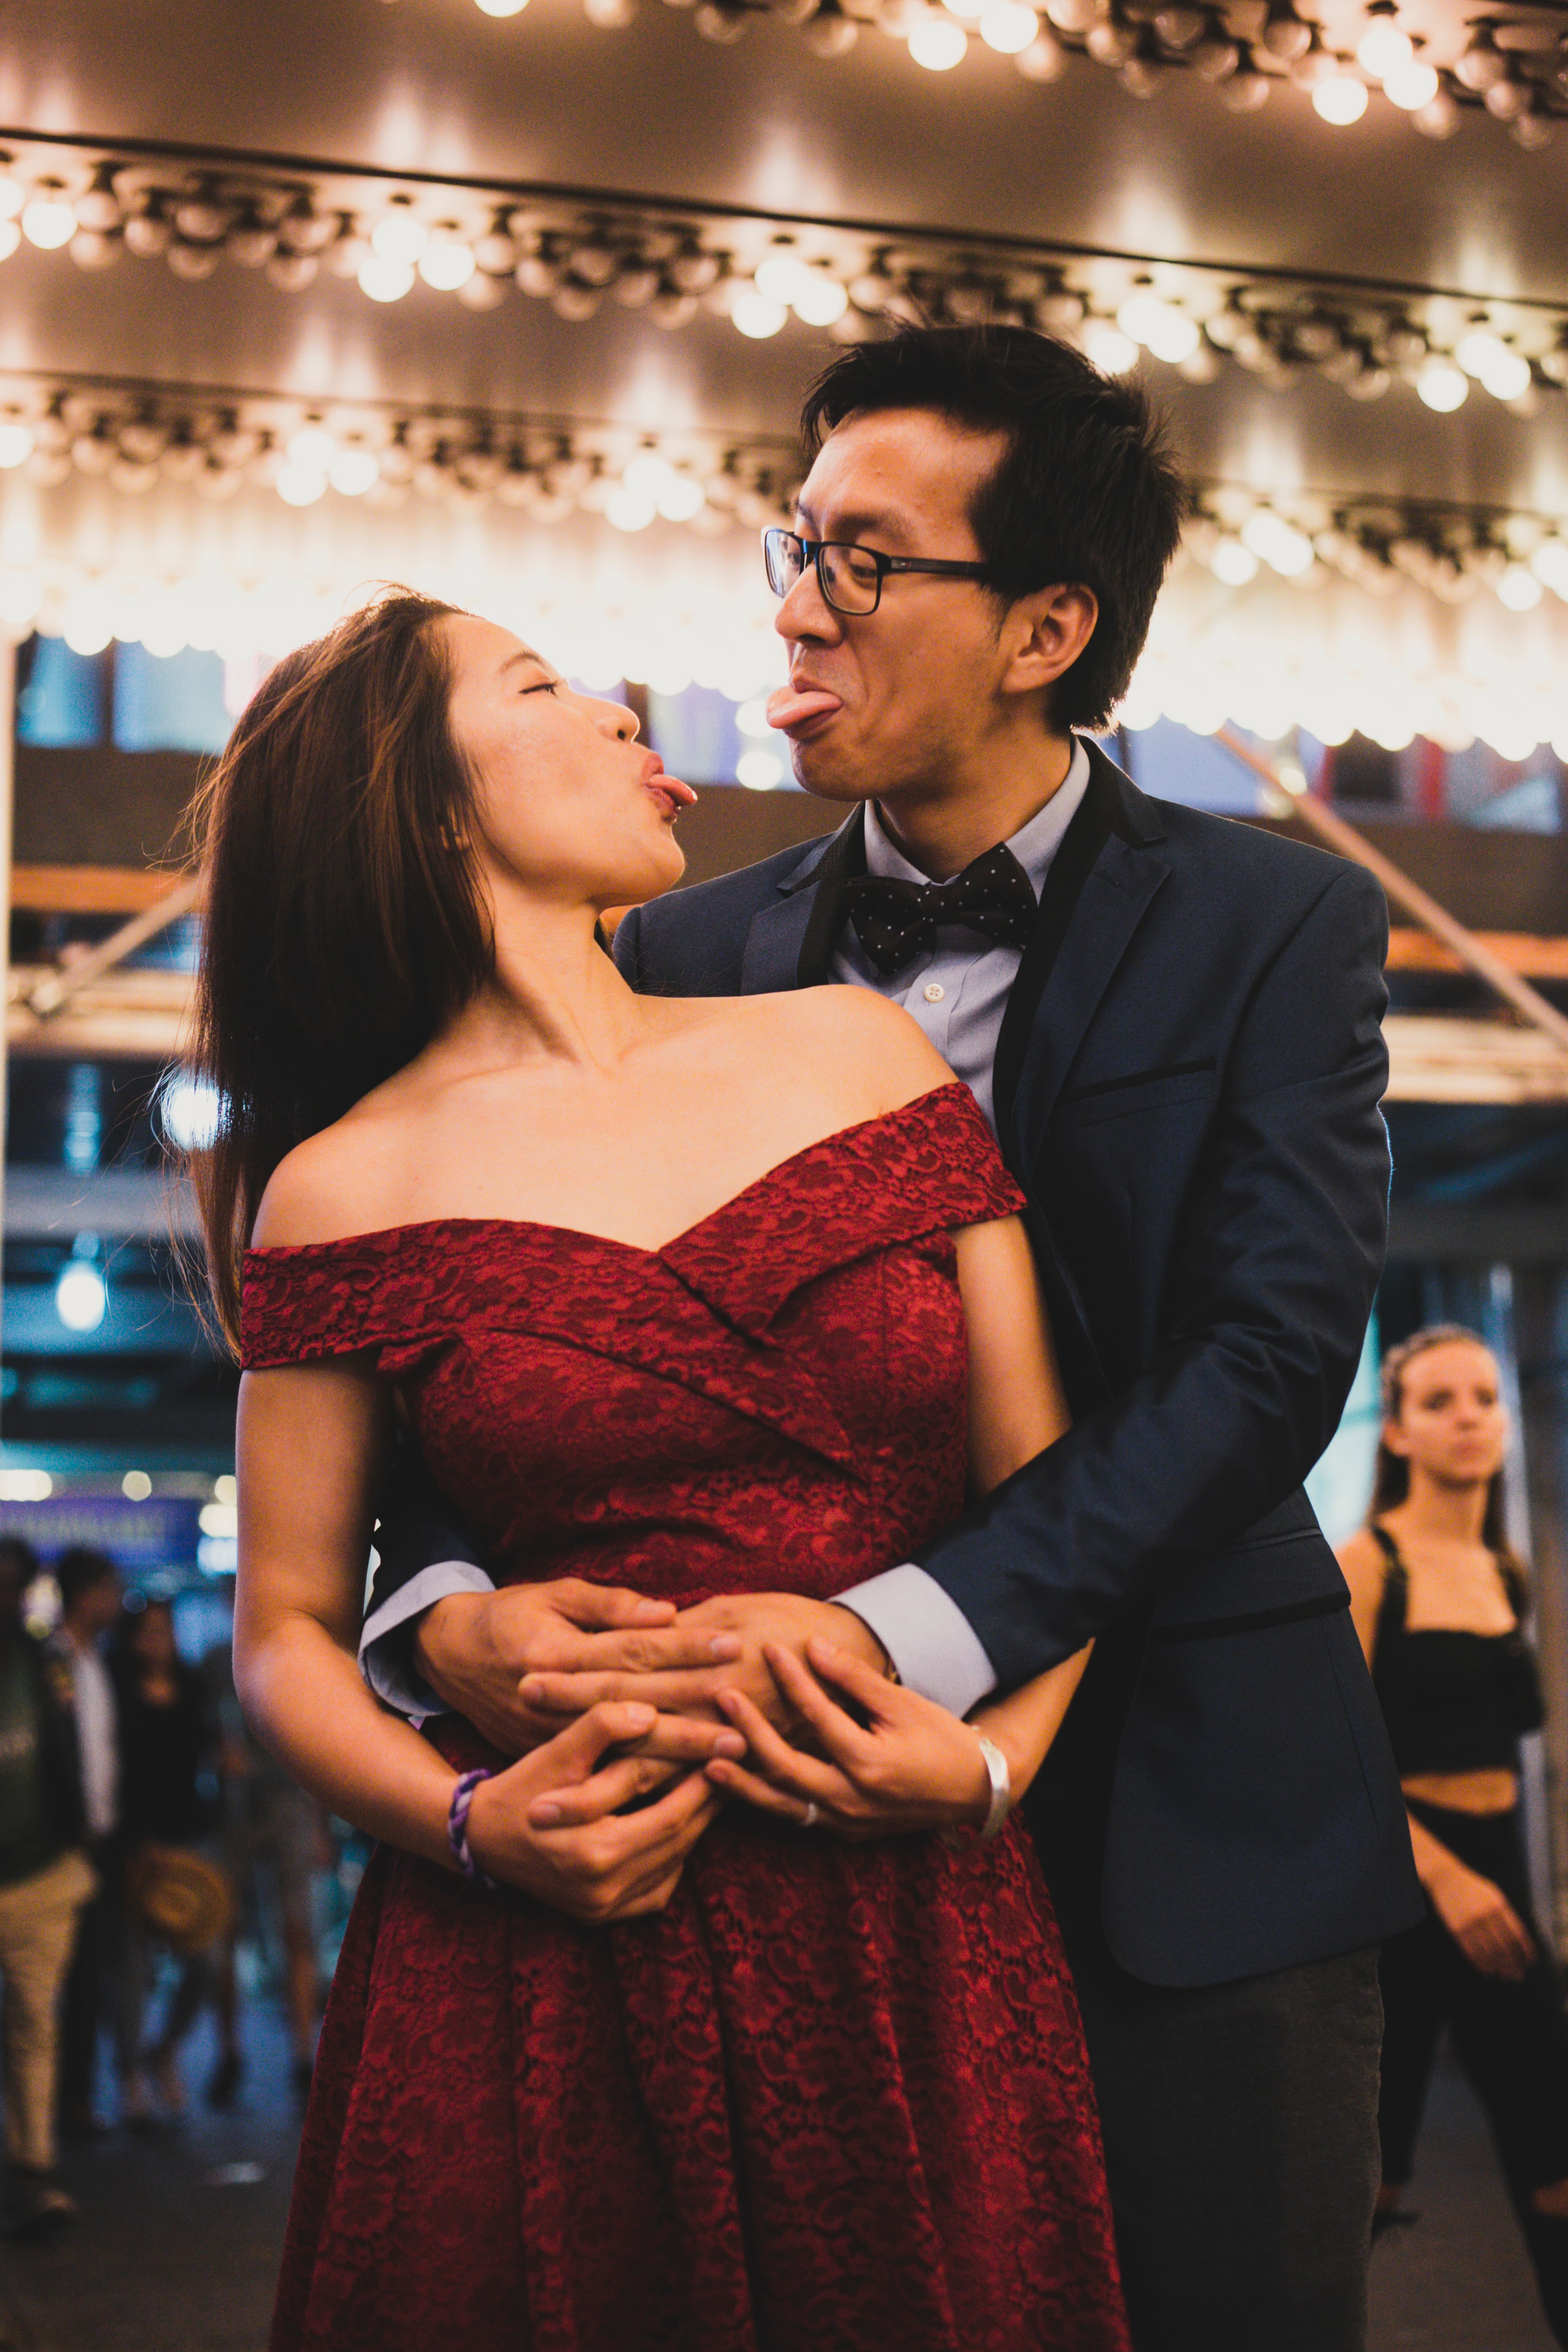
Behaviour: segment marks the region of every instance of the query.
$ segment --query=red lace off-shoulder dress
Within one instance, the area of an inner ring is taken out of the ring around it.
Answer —
[[[858,1846],[770,1822],[737,1805],[700,1842],[663,1915],[596,1928],[383,1848],[367,1872],[335,1977],[305,2129],[271,2343],[329,2352],[1126,2352],[1096,2115],[1073,1994],[1036,1857],[1017,1823],[990,1846],[912,1836]],[[801,1151],[659,1251],[526,1222],[447,1219],[319,1245],[251,1253],[245,1268],[244,1360],[263,1368],[370,1348],[408,1401],[426,1459],[506,1580],[586,1576],[689,1603],[717,1593],[786,1589],[823,1598],[903,1559],[964,1503],[966,1340],[950,1230],[1022,1205],[968,1090],[956,1083]],[[478,1736],[448,1717],[434,1732],[454,1762],[484,1760]]]

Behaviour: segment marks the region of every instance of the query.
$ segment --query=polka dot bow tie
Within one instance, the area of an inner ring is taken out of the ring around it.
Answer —
[[[935,948],[939,925],[949,924],[973,930],[995,944],[1022,949],[1036,918],[1037,901],[1026,874],[1009,849],[1001,844],[985,852],[949,882],[920,884],[905,879],[862,876],[850,878],[844,887],[845,910],[868,958],[885,976],[892,974],[919,955]]]

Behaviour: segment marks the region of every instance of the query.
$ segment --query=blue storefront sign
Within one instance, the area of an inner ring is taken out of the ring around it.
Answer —
[[[198,1559],[200,1503],[182,1496],[133,1501],[122,1496],[63,1494],[31,1501],[0,1501],[0,1535],[21,1537],[48,1563],[68,1548],[83,1545],[108,1553],[122,1571],[134,1577],[163,1570],[193,1570]]]

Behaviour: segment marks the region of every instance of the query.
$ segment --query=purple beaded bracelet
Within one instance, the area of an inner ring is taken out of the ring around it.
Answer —
[[[447,1820],[447,1840],[459,1869],[467,1879],[490,1891],[497,1891],[497,1883],[485,1873],[475,1861],[469,1846],[468,1830],[468,1816],[474,1793],[479,1785],[493,1776],[489,1769],[477,1768],[463,1774],[457,1782],[450,1803]]]

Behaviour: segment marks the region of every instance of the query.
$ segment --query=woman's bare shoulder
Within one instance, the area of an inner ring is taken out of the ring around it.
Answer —
[[[824,1078],[841,1076],[847,1092],[864,1101],[868,1114],[891,1109],[953,1080],[953,1073],[910,1015],[900,1006],[870,989],[832,983],[753,1000],[774,1025],[782,1045],[810,1054]]]
[[[369,1232],[397,1221],[389,1209],[387,1180],[402,1158],[397,1150],[399,1120],[377,1091],[342,1118],[297,1145],[274,1170],[258,1205],[250,1246],[260,1248],[307,1246]]]
[[[1337,1548],[1336,1556],[1339,1565],[1352,1587],[1380,1586],[1385,1578],[1387,1566],[1386,1556],[1369,1528],[1363,1527]]]

